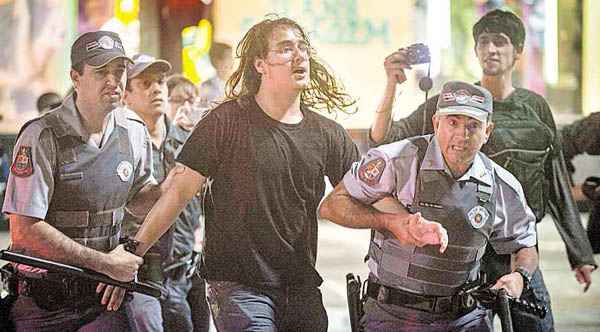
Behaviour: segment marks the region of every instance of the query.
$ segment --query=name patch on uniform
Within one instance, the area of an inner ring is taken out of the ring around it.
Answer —
[[[360,180],[369,185],[372,186],[378,183],[382,175],[386,165],[385,159],[381,158],[376,159],[372,160],[367,163],[362,165],[359,169],[359,176]]]
[[[133,172],[133,167],[131,163],[127,161],[121,161],[118,166],[117,169],[117,173],[119,177],[123,182],[127,182],[130,178]]]
[[[417,204],[421,207],[433,208],[438,209],[443,209],[444,207],[442,205],[434,203],[429,202],[425,202],[421,201]]]
[[[489,213],[484,207],[480,206],[477,206],[473,208],[468,212],[468,218],[471,225],[476,229],[483,227],[489,218]]]
[[[11,173],[19,177],[27,177],[33,174],[33,169],[31,153],[31,146],[20,146],[15,158],[11,167]]]

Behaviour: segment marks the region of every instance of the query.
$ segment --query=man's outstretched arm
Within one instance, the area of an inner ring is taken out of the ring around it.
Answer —
[[[166,232],[176,219],[183,209],[194,196],[205,182],[206,178],[199,173],[186,166],[178,163],[169,173],[166,180],[161,185],[163,192],[160,198],[151,209],[136,235],[135,239],[139,244],[136,250],[136,254],[143,256],[150,247]]]
[[[394,213],[380,211],[374,207],[363,203],[352,197],[345,188],[344,184],[340,183],[335,188],[323,201],[319,209],[320,216],[340,225],[351,228],[367,228],[392,233],[402,244],[420,246],[440,244],[440,252],[445,251],[448,243],[448,237],[446,231],[441,224],[427,220],[419,214],[409,214],[398,201],[396,207],[390,198],[381,203],[387,206],[381,210],[394,211]]]

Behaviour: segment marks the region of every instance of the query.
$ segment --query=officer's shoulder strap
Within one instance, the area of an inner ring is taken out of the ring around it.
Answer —
[[[16,138],[17,141],[21,135],[27,127],[36,121],[39,121],[40,119],[41,118],[37,117],[36,118],[29,120],[21,127],[18,134]]]
[[[408,139],[413,145],[417,147],[417,173],[419,172],[420,168],[421,165],[423,161],[428,147],[431,141],[427,139],[427,136],[417,136],[415,137],[408,138]]]
[[[30,120],[25,123],[21,128],[17,136],[17,140],[25,130],[28,127],[33,123],[39,121],[44,128],[48,128],[53,134],[55,137],[59,138],[68,135],[68,129],[63,122],[60,121],[54,110],[43,115]]]
[[[133,111],[126,108],[119,108],[113,111],[116,121],[117,125],[125,128],[129,128],[130,123],[132,122],[138,125],[145,127],[146,125],[142,119]]]

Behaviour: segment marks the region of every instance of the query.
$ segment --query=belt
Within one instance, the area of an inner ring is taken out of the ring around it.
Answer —
[[[65,278],[60,282],[42,279],[30,278],[18,275],[18,284],[17,291],[20,296],[24,296],[31,297],[40,308],[52,311],[70,307],[86,307],[100,303],[100,295],[94,292],[98,282],[91,282],[86,280]]]
[[[367,295],[381,303],[387,304],[391,304],[439,314],[446,313],[457,313],[458,309],[454,304],[453,297],[449,296],[442,297],[421,295],[386,286],[370,281],[369,280],[367,287]]]

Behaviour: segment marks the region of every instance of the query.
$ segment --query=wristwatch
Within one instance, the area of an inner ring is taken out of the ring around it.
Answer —
[[[125,237],[121,238],[119,242],[124,245],[124,249],[128,252],[137,255],[136,253],[139,242],[132,238],[128,236],[123,236]]]
[[[519,273],[522,276],[523,280],[523,291],[525,291],[529,289],[531,281],[532,276],[531,273],[522,267],[517,267],[513,272]]]

